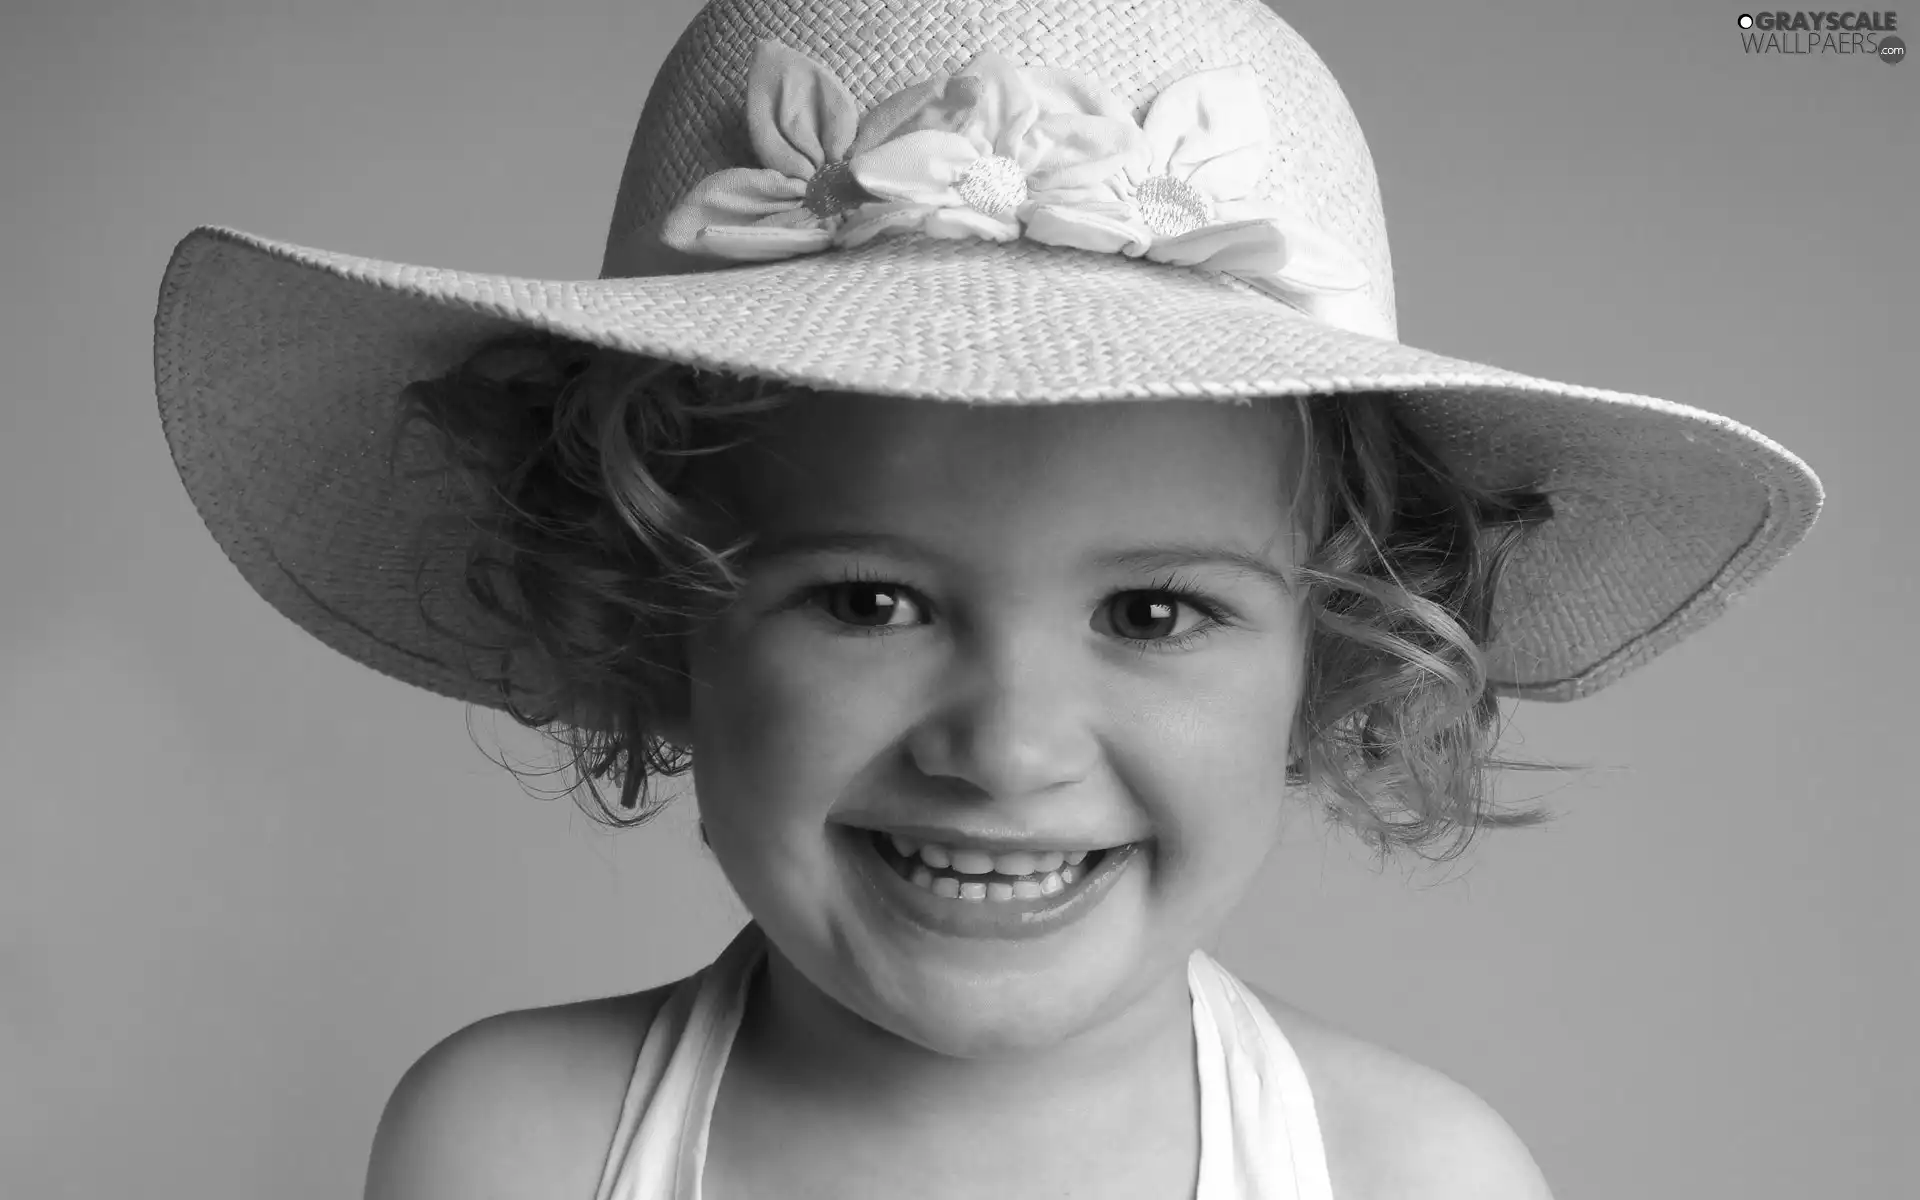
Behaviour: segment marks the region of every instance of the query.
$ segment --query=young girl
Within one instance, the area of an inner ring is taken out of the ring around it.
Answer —
[[[1708,621],[1805,535],[1822,493],[1793,455],[1726,418],[1658,400],[1544,381],[1399,345],[1378,186],[1355,120],[1323,63],[1257,0],[979,4],[966,0],[714,0],[668,56],[640,119],[598,281],[542,282],[409,267],[203,228],[180,243],[161,293],[155,356],[163,418],[179,470],[211,530],[254,587],[302,627],[370,667],[454,698],[500,707],[564,742],[605,819],[637,825],[660,808],[654,782],[692,770],[704,839],[754,918],[706,970],[650,992],[492,1017],[442,1040],[400,1080],[373,1143],[368,1197],[704,1198],[991,1194],[1277,1200],[1547,1196],[1540,1173],[1505,1123],[1463,1087],[1245,985],[1201,950],[1256,876],[1291,805],[1314,805],[1386,850],[1461,852],[1478,830],[1542,819],[1492,807],[1486,788],[1499,695],[1564,700],[1590,694]]]

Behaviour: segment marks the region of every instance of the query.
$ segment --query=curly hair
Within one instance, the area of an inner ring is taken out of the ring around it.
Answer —
[[[684,636],[725,607],[743,584],[737,565],[750,538],[721,545],[722,515],[700,495],[694,462],[750,439],[755,418],[805,390],[622,353],[540,332],[516,332],[487,341],[446,374],[404,388],[392,427],[393,448],[410,429],[426,429],[446,470],[465,482],[475,507],[457,518],[471,538],[464,579],[469,598],[506,633],[500,640],[467,645],[497,656],[500,707],[559,747],[579,781],[568,789],[587,816],[620,829],[645,823],[665,807],[649,784],[687,773],[692,755],[661,732],[690,699]],[[1305,696],[1293,721],[1289,783],[1315,791],[1326,809],[1383,857],[1397,848],[1444,860],[1463,852],[1479,829],[1541,824],[1543,811],[1503,811],[1491,798],[1493,769],[1541,766],[1494,758],[1500,707],[1485,672],[1495,589],[1504,561],[1527,531],[1552,515],[1546,496],[1530,491],[1494,493],[1451,471],[1402,420],[1389,395],[1297,398],[1289,409],[1308,447],[1297,495],[1310,515],[1310,551],[1296,569],[1313,615]],[[617,780],[617,803],[611,805],[595,782]]]

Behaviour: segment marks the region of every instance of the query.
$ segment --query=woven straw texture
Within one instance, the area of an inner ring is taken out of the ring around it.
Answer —
[[[1595,692],[1715,617],[1807,533],[1823,498],[1813,472],[1779,445],[1723,417],[1661,400],[1546,381],[1324,326],[1232,280],[1148,262],[1020,242],[1006,245],[901,237],[779,263],[696,270],[649,242],[660,217],[701,177],[753,161],[737,112],[756,41],[774,36],[836,70],[862,104],[992,47],[1021,63],[1080,69],[1141,108],[1169,81],[1200,68],[1250,62],[1263,79],[1278,147],[1261,194],[1288,199],[1348,241],[1374,274],[1372,297],[1392,327],[1391,273],[1375,175],[1357,125],[1330,74],[1300,38],[1255,0],[843,3],[814,0],[722,0],[703,11],[668,57],[643,112],[615,208],[602,280],[544,281],[385,262],[207,227],[179,243],[162,282],[154,353],[161,417],[180,475],[209,529],[252,586],[278,610],[333,648],[392,677],[471,703],[498,705],[467,652],[420,621],[419,588],[437,621],[490,638],[461,600],[466,541],[426,530],[460,504],[420,458],[387,471],[385,437],[402,387],[442,373],[486,339],[517,328],[539,328],[616,349],[822,388],[976,403],[1214,399],[1388,390],[1440,451],[1486,482],[1548,490],[1555,513],[1518,554],[1497,598],[1492,676],[1506,695],[1563,701]]]

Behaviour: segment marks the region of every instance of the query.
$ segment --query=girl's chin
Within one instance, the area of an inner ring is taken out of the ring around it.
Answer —
[[[869,1021],[900,1040],[946,1058],[976,1061],[1028,1058],[1059,1047],[1098,1026],[1106,1016],[1106,997],[1088,994],[1083,996],[1055,996],[1046,1010],[1038,1012],[1019,995],[1005,995],[993,1003],[981,1004],[966,996],[863,1014]]]
[[[852,968],[838,971],[833,990],[842,1006],[884,1032],[933,1053],[956,1059],[981,1060],[1035,1055],[1082,1037],[1093,1037],[1144,1002],[1186,1006],[1185,967],[1158,980],[1148,978],[1137,954],[1121,952],[1022,971],[1007,970],[1004,963],[961,964],[899,955],[896,946],[868,947]]]

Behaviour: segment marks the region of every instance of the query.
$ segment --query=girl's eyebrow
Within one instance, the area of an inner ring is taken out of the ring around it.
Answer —
[[[1089,561],[1097,566],[1151,572],[1181,567],[1224,567],[1231,573],[1252,577],[1272,584],[1283,592],[1292,593],[1292,583],[1285,572],[1260,555],[1238,547],[1215,543],[1177,543],[1143,547],[1131,547],[1106,551],[1092,556]]]
[[[1230,544],[1182,542],[1156,545],[1107,548],[1088,555],[1084,562],[1092,568],[1152,572],[1181,567],[1223,567],[1231,572],[1267,582],[1288,593],[1293,587],[1286,573],[1259,554]],[[777,533],[754,539],[746,558],[756,564],[813,554],[850,553],[875,553],[906,560],[945,565],[950,560],[909,538],[885,533],[834,531]]]
[[[878,533],[828,531],[824,532],[784,532],[754,536],[745,556],[749,563],[762,564],[783,559],[818,554],[847,553],[871,553],[918,561],[938,562],[939,556],[904,537]]]

